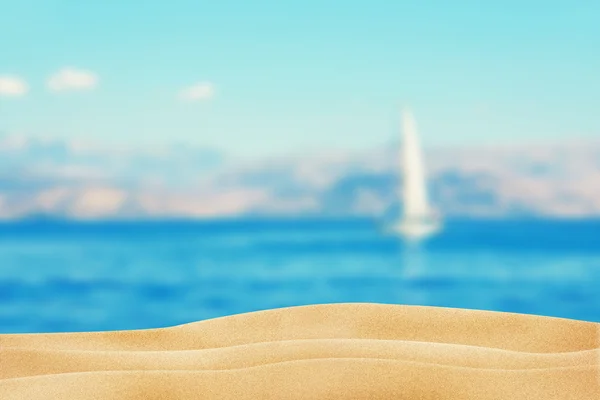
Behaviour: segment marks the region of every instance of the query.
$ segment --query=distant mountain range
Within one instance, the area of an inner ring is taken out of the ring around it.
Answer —
[[[259,160],[235,160],[216,150],[179,144],[161,148],[121,148],[48,139],[5,135],[0,137],[0,219],[41,217],[48,218],[130,218],[209,217],[243,215],[380,216],[401,211],[397,198],[399,165],[396,148],[372,149],[354,153],[340,151],[317,154],[285,155]],[[600,216],[600,141],[495,147],[431,149],[425,152],[432,202],[448,217],[504,217],[527,216],[578,217]]]

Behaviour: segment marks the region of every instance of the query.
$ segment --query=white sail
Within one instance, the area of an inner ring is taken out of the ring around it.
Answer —
[[[426,177],[423,159],[414,118],[410,112],[404,110],[402,118],[402,132],[403,138],[401,158],[402,183],[400,196],[403,201],[404,210],[403,217],[392,229],[411,240],[419,240],[436,233],[441,227],[441,223],[434,211],[430,208],[427,192]]]
[[[402,149],[402,154],[403,188],[402,195],[404,206],[404,216],[405,220],[416,220],[429,217],[431,212],[428,202],[425,173],[422,154],[418,137],[415,120],[409,111],[404,111],[402,121],[403,144]]]

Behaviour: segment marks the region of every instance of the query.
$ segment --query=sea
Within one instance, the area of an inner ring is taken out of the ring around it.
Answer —
[[[283,307],[326,303],[361,302],[467,308],[531,314],[600,322],[600,220],[547,220],[447,221],[442,233],[422,243],[409,243],[385,233],[378,222],[365,219],[227,219],[227,220],[98,222],[36,221],[6,222],[0,224],[0,333],[62,332],[137,329],[165,327],[234,314]]]

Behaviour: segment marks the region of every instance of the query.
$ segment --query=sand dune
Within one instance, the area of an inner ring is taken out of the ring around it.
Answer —
[[[367,399],[600,399],[600,329],[597,323],[525,315],[456,309],[366,304],[336,304],[280,309],[239,315],[167,328],[149,330],[83,333],[0,335],[0,399],[27,399]]]
[[[16,335],[0,335],[0,344],[4,347],[18,347],[75,350],[161,350],[192,350],[224,347],[244,344],[285,340],[318,339],[368,339],[401,340],[460,344],[529,352],[567,352],[593,349],[598,348],[597,324],[582,321],[518,314],[448,308],[351,303],[285,308],[237,315],[161,329],[105,332]]]

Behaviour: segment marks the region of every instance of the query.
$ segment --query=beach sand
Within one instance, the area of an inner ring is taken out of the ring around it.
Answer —
[[[600,325],[588,322],[528,315],[446,308],[352,303],[285,308],[231,316],[166,328],[129,331],[46,334],[0,334],[0,399],[29,399],[392,399],[600,399]]]

